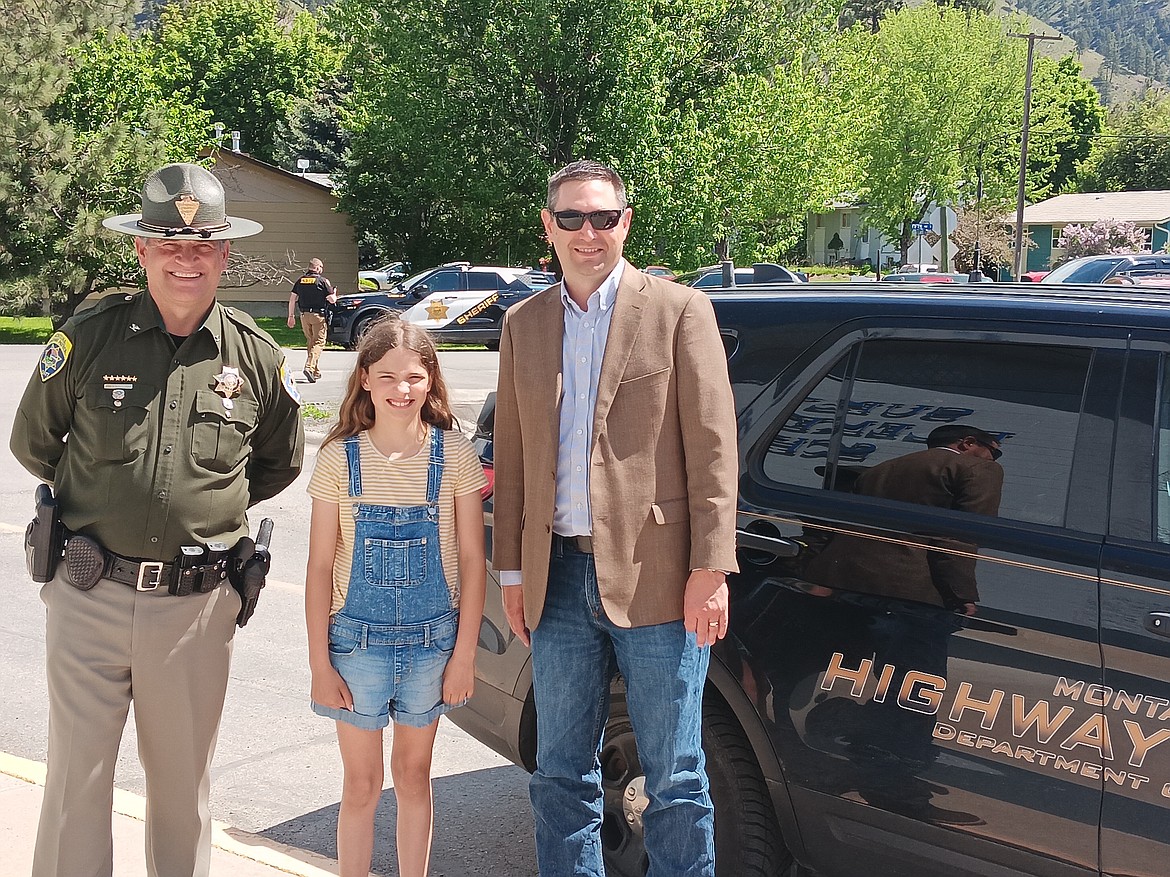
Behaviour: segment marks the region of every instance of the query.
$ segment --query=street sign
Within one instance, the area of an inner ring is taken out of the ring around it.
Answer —
[[[924,222],[912,222],[911,227],[912,231],[917,234],[921,234],[934,229],[931,222],[922,221]]]

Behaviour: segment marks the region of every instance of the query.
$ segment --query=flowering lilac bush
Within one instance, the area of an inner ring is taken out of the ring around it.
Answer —
[[[1149,241],[1146,231],[1131,222],[1111,219],[1102,219],[1090,225],[1070,224],[1062,230],[1059,240],[1059,245],[1066,250],[1066,260],[1084,256],[1138,252],[1148,249]]]

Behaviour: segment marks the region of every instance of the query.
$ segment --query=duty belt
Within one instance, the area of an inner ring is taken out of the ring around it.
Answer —
[[[102,577],[133,587],[139,591],[153,591],[163,586],[171,595],[185,595],[193,593],[207,593],[227,578],[230,553],[225,543],[213,542],[203,546],[184,546],[178,560],[167,562],[133,559],[113,553],[86,536],[72,535],[65,546],[65,560],[71,583],[82,590],[88,590]]]

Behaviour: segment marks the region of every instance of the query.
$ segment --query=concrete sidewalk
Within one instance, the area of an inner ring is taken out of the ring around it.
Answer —
[[[42,795],[45,769],[43,764],[0,753],[0,868],[2,875],[26,875],[30,873]],[[327,877],[338,874],[335,861],[311,852],[294,848],[215,822],[212,828],[211,877],[278,877],[283,874],[303,877]],[[144,823],[145,801],[139,796],[115,789],[113,823],[114,877],[145,877],[144,848]]]

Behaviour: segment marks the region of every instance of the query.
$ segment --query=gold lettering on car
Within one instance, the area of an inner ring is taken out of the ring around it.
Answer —
[[[851,666],[840,651],[831,656],[818,687],[859,701],[881,703],[891,698],[900,709],[938,717],[930,736],[940,745],[965,748],[984,756],[1009,759],[1019,764],[1099,782],[1113,789],[1131,793],[1146,790],[1140,797],[1170,807],[1170,782],[1153,782],[1148,774],[1134,772],[1150,764],[1152,752],[1170,740],[1170,702],[1165,698],[1064,677],[1054,679],[1050,696],[1031,699],[1023,694],[995,687],[980,690],[976,684],[914,669],[904,669],[863,657]],[[1170,760],[1162,759],[1153,769],[1170,769]],[[1170,755],[1170,745],[1160,754]]]

